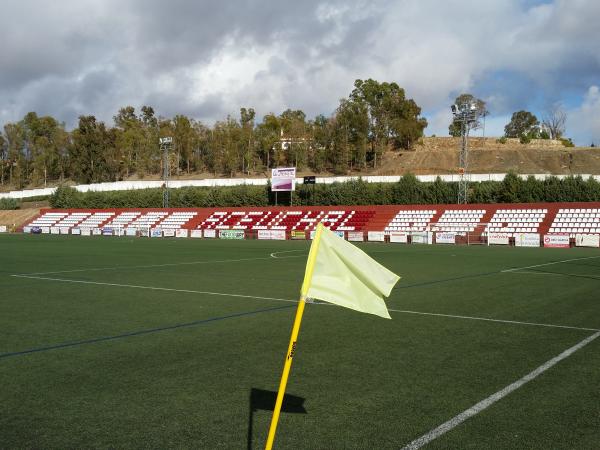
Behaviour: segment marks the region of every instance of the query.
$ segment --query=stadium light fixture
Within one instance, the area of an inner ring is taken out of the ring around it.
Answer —
[[[478,128],[480,125],[479,118],[482,113],[479,108],[476,102],[472,101],[457,105],[455,104],[451,105],[451,109],[453,116],[453,121],[461,126],[461,148],[459,154],[459,158],[458,171],[459,175],[458,204],[466,204],[468,200],[468,186],[469,182],[468,171],[468,138],[470,130]]]

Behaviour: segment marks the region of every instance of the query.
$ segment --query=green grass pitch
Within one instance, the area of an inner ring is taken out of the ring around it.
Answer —
[[[262,449],[272,413],[251,402],[252,390],[277,391],[306,260],[309,242],[238,241],[11,235],[0,235],[0,448],[153,448]],[[392,321],[328,305],[307,304],[287,392],[302,399],[305,412],[283,412],[278,426],[275,449],[399,449],[550,361],[600,330],[600,252],[596,249],[534,249],[469,246],[363,244],[358,246],[402,277],[388,300]],[[595,339],[535,378],[426,445],[433,449],[549,449],[598,448],[600,444],[600,339]]]

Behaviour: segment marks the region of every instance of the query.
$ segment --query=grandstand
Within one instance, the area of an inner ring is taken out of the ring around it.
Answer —
[[[54,234],[89,234],[109,234],[148,235],[154,229],[154,236],[177,236],[182,237],[195,236],[219,237],[221,230],[240,230],[246,238],[256,238],[264,230],[276,230],[288,238],[292,236],[308,238],[319,222],[347,238],[350,232],[358,241],[357,235],[367,237],[370,232],[383,232],[385,236],[401,234],[412,235],[420,233],[455,235],[454,243],[488,243],[488,235],[501,235],[513,239],[522,234],[539,235],[540,242],[544,235],[566,235],[573,241],[579,235],[600,235],[600,203],[583,203],[553,204],[485,204],[463,205],[405,205],[334,207],[252,207],[165,209],[48,210],[43,211],[23,226],[22,231],[29,232],[36,228],[43,233]]]

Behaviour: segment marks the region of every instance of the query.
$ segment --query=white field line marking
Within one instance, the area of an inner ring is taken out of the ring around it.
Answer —
[[[235,297],[286,302],[297,303],[297,301],[295,300],[267,297],[225,293],[214,292],[182,289],[168,288],[148,286],[123,284],[102,282],[87,281],[81,280],[75,280],[56,278],[26,275],[11,275],[12,277],[32,279],[70,283],[96,285],[143,289],[162,291],[199,294],[230,297]]]
[[[401,450],[416,450],[456,427],[468,419],[476,415],[498,401],[522,386],[536,378],[541,374],[568,357],[600,336],[600,332],[597,332],[553,358],[518,380],[483,400],[422,436],[416,439]]]
[[[558,264],[574,261],[593,259],[600,258],[600,256],[589,256],[591,257],[586,257],[569,259],[540,264],[522,267],[506,269],[501,271],[503,273],[518,271],[526,269],[541,267]]]
[[[299,251],[305,252],[305,250],[301,249],[299,250],[294,250],[282,251],[274,252],[270,254],[270,257],[275,259],[294,258],[305,256],[306,255],[285,256],[281,257],[279,256],[275,256],[284,253],[301,252]]]
[[[404,310],[388,309],[388,311],[406,314],[410,314],[432,316],[461,319],[483,321],[500,323],[532,326],[556,328],[571,329],[585,331],[600,331],[600,329],[570,326],[566,325],[558,325],[542,323],[529,322],[488,318],[469,316],[434,313],[423,312]]]
[[[260,260],[268,260],[272,257],[257,257],[253,258],[233,259],[222,260],[198,261],[175,263],[155,264],[149,265],[127,266],[118,266],[98,268],[77,269],[69,270],[47,272],[43,272],[20,274],[18,275],[45,275],[65,273],[85,272],[92,271],[118,270],[129,269],[164,267],[187,265],[208,264],[219,263],[238,262]]]
[[[597,279],[600,279],[600,276],[580,274],[570,273],[549,272],[539,271],[541,272],[529,271],[514,271],[516,272],[511,272],[509,273],[518,274],[526,274],[545,275],[564,276],[581,277]]]

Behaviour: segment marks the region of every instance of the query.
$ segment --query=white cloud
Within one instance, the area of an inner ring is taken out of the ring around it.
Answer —
[[[575,136],[575,144],[580,145],[589,146],[593,141],[596,145],[600,145],[600,88],[594,85],[590,87],[586,93],[580,106],[568,112],[567,121],[567,136]]]

